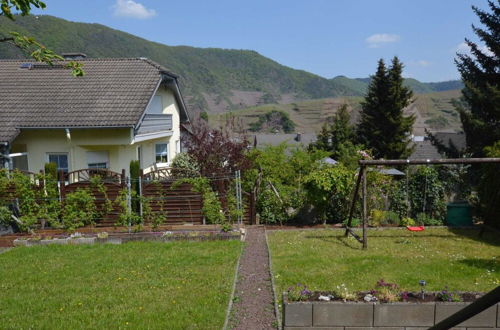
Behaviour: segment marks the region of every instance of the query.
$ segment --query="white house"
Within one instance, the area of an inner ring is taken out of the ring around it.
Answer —
[[[124,169],[128,172],[130,160],[139,160],[141,168],[147,171],[155,167],[166,167],[180,150],[181,126],[189,122],[189,116],[178,85],[178,77],[158,64],[145,58],[105,59],[78,59],[82,63],[85,73],[84,77],[73,77],[62,61],[51,65],[24,60],[0,60],[0,142],[4,156],[8,155],[10,167],[37,172],[48,162],[55,162],[59,170],[68,172],[88,168],[106,168],[118,172]]]

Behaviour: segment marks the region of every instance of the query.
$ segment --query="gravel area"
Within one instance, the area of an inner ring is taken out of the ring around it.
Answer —
[[[265,233],[264,227],[247,227],[247,231],[245,247],[240,262],[233,306],[229,328],[234,329],[276,329],[277,325],[277,321],[274,311],[274,304],[271,280],[268,260],[269,256],[266,244]]]

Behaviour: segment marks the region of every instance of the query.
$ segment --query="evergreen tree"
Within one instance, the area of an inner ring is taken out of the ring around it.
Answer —
[[[311,146],[321,150],[329,151],[334,159],[338,160],[340,156],[343,147],[353,144],[355,137],[355,132],[354,128],[350,123],[350,116],[345,103],[338,110],[334,117],[332,122],[324,124],[316,142]]]
[[[409,146],[412,127],[415,120],[415,116],[405,116],[403,112],[404,108],[411,104],[413,93],[408,87],[403,86],[403,79],[402,75],[403,65],[396,56],[391,62],[391,67],[387,69],[383,60],[379,59],[377,71],[370,83],[367,94],[362,104],[361,120],[358,126],[357,132],[359,141],[372,150],[373,154],[376,158],[396,159],[408,157],[412,152],[413,148]]]
[[[475,157],[484,157],[484,147],[489,146],[500,140],[500,34],[500,6],[488,0],[492,13],[485,12],[473,6],[472,8],[486,29],[477,28],[473,24],[472,29],[482,42],[486,45],[487,49],[481,47],[468,39],[464,40],[470,48],[470,54],[457,54],[455,61],[465,86],[462,92],[465,106],[457,106],[466,136],[467,150]]]

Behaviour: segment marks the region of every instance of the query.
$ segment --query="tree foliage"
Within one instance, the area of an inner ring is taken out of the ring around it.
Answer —
[[[407,158],[411,153],[413,149],[409,146],[412,127],[415,120],[413,115],[405,116],[403,112],[404,108],[411,104],[413,95],[412,91],[403,85],[403,80],[402,76],[403,64],[395,56],[390,67],[386,68],[383,58],[379,60],[377,71],[371,80],[367,94],[362,104],[361,120],[358,127],[358,133],[359,141],[372,150],[375,157],[392,159]]]
[[[465,105],[457,108],[459,112],[466,138],[468,151],[475,157],[481,157],[485,155],[484,148],[491,145],[500,140],[500,22],[500,6],[492,1],[488,1],[491,13],[481,10],[474,6],[472,8],[486,29],[472,26],[474,32],[485,45],[486,49],[466,38],[465,42],[470,48],[470,54],[458,54],[455,61],[465,86],[462,92]]]
[[[283,131],[285,133],[292,133],[295,129],[295,124],[289,117],[288,113],[281,111],[273,110],[259,116],[257,121],[250,124],[249,130],[256,132],[262,131],[275,132]]]
[[[250,165],[245,153],[249,144],[245,136],[235,136],[230,133],[230,128],[228,127],[217,129],[211,128],[205,121],[199,120],[192,124],[191,129],[191,133],[184,138],[184,144],[190,157],[198,164],[199,168],[200,174],[204,176],[211,176],[232,173],[236,170],[246,170]]]
[[[52,66],[54,61],[59,60],[61,61],[65,59],[35,40],[33,37],[26,36],[14,31],[10,31],[8,37],[4,37],[0,38],[0,42],[9,42],[37,61],[46,63]],[[11,20],[15,20],[15,14],[19,13],[22,17],[30,14],[32,7],[43,9],[46,7],[45,3],[39,0],[1,0],[0,5],[0,16],[4,16]],[[75,77],[84,75],[82,64],[74,61],[69,61],[66,65],[66,67],[72,70],[72,73]]]

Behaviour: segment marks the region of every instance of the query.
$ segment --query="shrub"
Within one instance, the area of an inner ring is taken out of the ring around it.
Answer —
[[[85,225],[94,224],[98,214],[95,203],[95,198],[89,190],[79,188],[75,191],[66,195],[65,203],[62,214],[63,227],[68,230],[74,230]]]
[[[444,219],[446,212],[445,192],[444,185],[439,179],[438,171],[434,167],[426,166],[419,166],[409,179],[409,192],[412,214],[414,217],[418,212],[428,213],[431,218],[438,219]]]
[[[352,218],[351,227],[357,227],[361,225],[362,223],[361,219],[354,217]],[[348,218],[346,218],[342,223],[343,225],[347,225],[348,223]]]
[[[384,224],[387,224],[399,226],[400,222],[400,218],[398,214],[394,212],[390,211],[386,211],[385,214]]]
[[[13,220],[11,216],[12,214],[8,207],[2,206],[0,206],[0,225],[7,226],[9,226]]]
[[[416,219],[416,223],[420,224],[418,225],[435,226],[439,226],[443,225],[443,221],[438,219],[435,219],[428,215],[424,213],[418,213]]]
[[[58,178],[57,168],[57,164],[52,162],[48,162],[50,163],[45,163],[44,168],[45,173],[48,177],[49,176],[55,180]]]
[[[405,217],[401,219],[400,225],[403,226],[414,226],[416,223],[414,219],[407,217]]]
[[[389,201],[389,209],[394,212],[398,214],[401,218],[409,216],[409,212],[410,204],[408,199],[407,201],[407,188],[405,179],[394,183],[393,187],[390,191],[388,195]]]
[[[172,168],[177,169],[186,169],[185,174],[190,173],[188,172],[199,173],[200,171],[200,167],[194,158],[189,155],[188,153],[183,152],[178,154],[177,154],[173,160],[172,161]]]
[[[341,222],[347,218],[349,210],[349,206],[350,194],[354,185],[354,172],[349,170],[340,164],[336,166],[321,168],[310,173],[305,179],[308,201],[317,208],[320,219],[326,222],[328,218],[335,222]]]
[[[371,211],[370,216],[370,224],[377,227],[383,224],[385,217],[385,211],[375,209]]]

